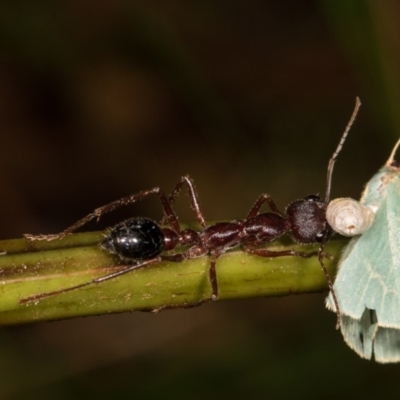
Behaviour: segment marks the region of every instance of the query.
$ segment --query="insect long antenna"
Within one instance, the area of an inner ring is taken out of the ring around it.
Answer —
[[[329,161],[327,172],[326,194],[325,199],[325,203],[328,204],[330,200],[331,183],[332,179],[333,169],[337,158],[342,148],[345,141],[358,113],[361,103],[359,97],[356,97],[356,102],[354,110],[349,121],[341,138],[337,147]]]
[[[326,187],[325,203],[327,207],[330,201],[330,197],[332,178],[333,171],[336,160],[339,154],[342,149],[349,132],[354,122],[359,110],[361,103],[359,97],[356,97],[356,101],[354,110],[338,144],[338,145],[328,163]],[[324,252],[325,246],[332,232],[331,228],[326,221],[325,231],[318,253],[318,258],[322,269],[326,277],[327,283],[335,305],[337,318],[336,329],[339,329],[341,320],[340,317],[340,310],[336,294],[334,289],[332,280],[325,265],[323,261],[324,256]]]
[[[395,155],[397,151],[400,146],[400,138],[396,143],[393,149],[387,162],[386,163],[387,166],[390,166],[394,160]]]

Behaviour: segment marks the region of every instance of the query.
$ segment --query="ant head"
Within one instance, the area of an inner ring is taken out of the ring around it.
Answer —
[[[303,198],[292,203],[287,207],[286,211],[291,227],[291,233],[292,237],[296,242],[306,244],[321,242],[327,234],[327,230],[329,227],[326,221],[326,203],[321,201],[320,197],[317,195],[310,195]]]

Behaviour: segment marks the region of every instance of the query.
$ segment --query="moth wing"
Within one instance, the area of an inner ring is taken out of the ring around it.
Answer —
[[[384,303],[392,303],[397,301],[391,296],[390,300],[385,293],[394,285],[391,280],[390,271],[391,258],[389,248],[387,231],[382,232],[379,219],[384,211],[385,207],[381,204],[371,228],[362,235],[352,239],[344,251],[339,262],[339,268],[334,285],[334,289],[338,300],[341,313],[354,319],[360,320],[366,308],[374,310],[380,311]],[[327,301],[328,308],[335,310],[331,294]],[[378,270],[375,265],[380,265]]]
[[[375,329],[373,322],[367,318],[362,318],[363,314],[365,315],[366,305],[363,298],[376,289],[371,289],[370,274],[370,263],[365,261],[365,248],[368,244],[368,236],[365,240],[364,235],[368,235],[366,231],[362,236],[358,236],[352,239],[347,246],[344,251],[339,262],[339,268],[337,276],[335,280],[334,288],[339,304],[341,316],[341,331],[345,341],[361,358],[371,359],[373,352],[373,344]],[[336,310],[330,293],[327,299],[327,307],[332,310]],[[374,227],[374,225],[370,228],[370,232]]]
[[[377,315],[379,326],[400,329],[400,176],[398,172],[392,182],[388,185],[386,202],[385,219],[382,223],[382,231],[386,226],[387,236],[387,251],[391,258],[389,261],[390,263],[386,278],[385,299],[380,311]],[[381,262],[379,269],[383,268]]]
[[[363,358],[369,359],[373,356],[376,361],[381,363],[400,362],[400,330],[389,328],[383,328],[377,325],[376,313],[372,310],[366,309],[360,321],[347,316],[341,316],[341,329],[345,342],[359,355]]]
[[[400,362],[400,211],[400,179],[394,179],[385,189],[381,196],[374,222],[370,229],[362,235],[351,240],[342,255],[334,287],[338,300],[341,314],[341,330],[347,344],[362,357],[369,359],[374,355],[377,362]],[[327,307],[335,311],[331,294],[327,300]]]
[[[374,339],[374,357],[377,362],[385,363],[394,362],[400,362],[400,330],[396,329],[388,328],[379,328]]]
[[[343,315],[341,317],[341,330],[345,341],[351,349],[352,349],[363,358],[371,359],[373,352],[373,342],[377,326],[373,319],[373,315],[366,310],[363,315],[363,317],[359,320]]]

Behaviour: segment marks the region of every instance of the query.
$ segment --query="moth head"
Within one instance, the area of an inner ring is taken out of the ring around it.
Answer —
[[[373,209],[362,204],[360,202],[350,198],[340,198],[333,200],[328,204],[326,212],[326,219],[333,230],[342,235],[348,237],[362,234],[370,228],[374,220],[375,214]]]

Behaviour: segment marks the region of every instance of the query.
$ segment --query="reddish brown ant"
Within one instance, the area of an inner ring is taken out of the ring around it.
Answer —
[[[330,199],[330,191],[333,168],[336,160],[358,111],[361,102],[357,97],[356,106],[344,133],[328,165],[326,196],[323,202],[318,195],[310,195],[289,204],[284,213],[280,212],[276,205],[268,194],[262,194],[252,207],[244,220],[236,220],[228,222],[220,222],[207,226],[200,205],[194,183],[189,176],[182,177],[169,197],[158,187],[128,196],[98,208],[59,234],[53,235],[24,235],[31,240],[50,240],[63,238],[92,220],[123,206],[134,203],[152,194],[156,194],[161,200],[164,214],[163,219],[169,227],[163,227],[149,218],[138,217],[129,219],[114,226],[102,242],[101,247],[110,253],[118,255],[128,265],[120,270],[75,286],[55,291],[38,294],[22,299],[20,303],[27,303],[109,280],[127,273],[165,260],[178,262],[189,259],[210,255],[209,278],[212,288],[211,297],[203,301],[217,300],[219,292],[216,270],[217,259],[227,251],[240,246],[247,253],[269,258],[287,256],[310,257],[317,254],[322,268],[333,296],[337,310],[339,310],[331,279],[323,261],[325,244],[333,232],[326,220],[326,209]],[[191,206],[202,230],[181,229],[177,216],[172,206],[181,189],[186,183],[190,197]],[[304,244],[321,243],[318,251],[306,253],[293,250],[273,251],[263,247],[284,235],[288,235],[297,243]],[[268,204],[271,212],[259,213],[264,202]],[[179,248],[187,248],[174,254],[165,254],[165,252]]]

